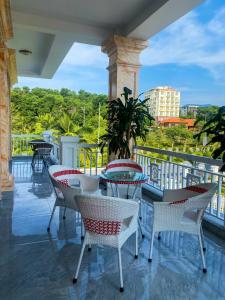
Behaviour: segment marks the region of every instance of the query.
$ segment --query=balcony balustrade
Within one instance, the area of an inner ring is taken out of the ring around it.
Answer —
[[[142,166],[143,170],[149,177],[148,183],[144,187],[148,190],[150,190],[158,195],[162,194],[164,189],[177,189],[185,187],[192,184],[212,182],[216,182],[218,185],[218,189],[216,195],[210,204],[207,210],[207,216],[213,217],[213,220],[224,227],[225,223],[225,174],[218,172],[220,164],[221,166],[221,161],[206,157],[159,149],[139,146],[135,148],[136,157],[136,161]],[[90,175],[99,175],[108,162],[107,150],[102,154],[97,144],[83,144],[76,144],[79,150],[75,159],[77,162],[77,167],[84,173]],[[31,155],[32,152],[29,145],[29,141],[35,138],[41,138],[37,135],[12,135],[12,150],[13,156],[18,155]],[[45,139],[53,144],[52,159],[56,162],[60,162],[60,148],[59,143],[54,137],[46,135]]]

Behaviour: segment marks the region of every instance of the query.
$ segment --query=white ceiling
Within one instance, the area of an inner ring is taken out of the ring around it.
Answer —
[[[155,34],[202,2],[204,0],[11,0],[12,15],[14,30],[14,37],[8,44],[8,46],[16,49],[17,59],[18,75],[25,76],[51,78],[74,42],[86,43],[96,45],[101,45],[106,38],[113,34],[120,34],[125,36],[144,39],[148,39]],[[18,52],[21,49],[27,49],[32,51],[31,56],[24,56]]]

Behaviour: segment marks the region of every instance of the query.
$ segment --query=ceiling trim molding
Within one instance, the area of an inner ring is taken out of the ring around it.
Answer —
[[[13,29],[12,22],[10,5],[10,1],[8,0],[0,0],[0,41],[6,41],[12,38],[13,36]]]
[[[112,32],[104,28],[96,26],[90,26],[90,25],[73,22],[56,19],[49,17],[48,19],[47,17],[33,14],[28,14],[13,10],[12,12],[13,22],[14,26],[31,30],[36,31],[53,34],[62,34],[68,37],[74,42],[78,42],[91,44],[100,46],[102,44],[102,40],[106,39]]]

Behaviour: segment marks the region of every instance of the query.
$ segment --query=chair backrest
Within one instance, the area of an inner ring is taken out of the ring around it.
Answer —
[[[80,176],[84,174],[78,170],[73,169],[70,167],[65,166],[61,165],[52,165],[54,166],[50,166],[48,170],[50,175],[51,176],[69,186],[72,185],[79,185],[80,180]]]
[[[75,210],[78,211],[77,203],[75,197],[76,196],[81,194],[82,193],[82,189],[79,187],[72,187],[67,184],[68,183],[62,180],[58,180],[57,177],[51,176],[50,177],[51,181],[54,188],[54,189],[56,196],[59,196],[61,192],[62,193],[64,202],[66,202],[63,204],[67,207]]]
[[[91,176],[84,174],[78,170],[72,169],[68,167],[61,165],[54,165],[49,167],[49,174],[58,180],[70,186],[80,186],[83,191],[86,192],[96,192],[99,188],[99,178],[97,177]]]
[[[216,192],[217,188],[218,187],[216,183],[202,183],[204,184],[200,184],[189,186],[178,191],[179,194],[176,193],[176,198],[178,199],[168,203],[171,205],[184,205],[184,212],[192,210],[197,211],[196,218],[196,222],[201,222],[203,218],[204,213],[207,207],[212,200]],[[172,197],[172,194],[169,196]]]
[[[132,160],[128,159],[119,159],[117,160],[111,161],[107,166],[106,168],[107,172],[111,172],[126,171],[138,172],[142,172],[142,168],[139,164]]]
[[[195,194],[193,194],[193,195],[188,198],[187,203],[187,207],[194,209],[196,209],[205,210],[215,194],[218,186],[216,183],[205,183],[196,185],[193,186],[189,186],[185,188],[187,190]]]
[[[84,223],[85,229],[93,233],[104,235],[117,235],[120,233],[122,224],[125,219],[130,220],[130,223],[135,217],[137,220],[139,206],[137,202],[130,200],[111,197],[103,196],[95,196],[88,194],[84,194],[76,197],[78,207],[82,216]]]

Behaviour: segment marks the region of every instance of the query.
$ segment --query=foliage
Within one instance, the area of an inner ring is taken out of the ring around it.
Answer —
[[[214,159],[218,158],[222,158],[224,163],[220,170],[220,171],[224,172],[225,170],[225,106],[221,106],[215,115],[212,115],[202,128],[202,129],[195,137],[199,139],[202,134],[206,134],[210,139],[210,140],[207,145],[212,144],[216,144],[217,148],[213,151],[212,156]]]
[[[98,135],[104,135],[108,126],[108,104],[108,99],[106,95],[100,95],[94,94],[81,90],[77,93],[68,89],[55,90],[39,88],[30,89],[26,87],[21,88],[14,88],[12,91],[11,103],[12,119],[12,132],[15,134],[36,134],[40,135],[45,131],[51,130],[55,136],[66,135],[70,134],[75,136],[79,135],[82,142],[86,141],[95,145],[98,141]],[[144,140],[138,137],[136,143],[140,145],[172,150],[186,153],[190,153],[210,156],[214,146],[209,146],[204,149],[200,140],[199,144],[193,137],[194,132],[183,127],[179,126],[168,128],[158,128],[152,121],[154,127],[147,127],[147,133]],[[100,133],[98,126],[99,118],[98,114],[99,102],[101,106],[100,125]],[[204,124],[204,119],[198,124],[199,125]],[[85,125],[84,122],[84,109],[85,107]]]
[[[124,86],[124,93],[120,96],[124,96],[124,100],[118,98],[114,100],[110,101],[108,109],[108,126],[107,133],[101,136],[101,141],[100,145],[102,150],[107,144],[109,148],[109,155],[114,153],[120,158],[130,158],[131,154],[131,146],[132,142],[136,145],[138,137],[145,141],[147,133],[148,133],[150,124],[153,119],[149,113],[146,103],[148,99],[142,101],[138,98],[129,97],[133,92]]]
[[[207,122],[213,116],[218,113],[219,106],[207,106],[205,107],[199,107],[197,113],[196,117],[196,121],[195,125],[203,126],[205,122]]]
[[[39,88],[30,89],[26,87],[21,88],[13,88],[11,98],[12,122],[12,132],[16,134],[28,133],[31,134],[42,134],[43,131],[50,130],[56,135],[79,135],[82,140],[86,140],[91,143],[97,143],[98,137],[98,129],[96,125],[98,123],[98,106],[101,105],[100,128],[100,135],[105,133],[106,124],[107,104],[108,100],[106,95],[99,95],[86,92],[81,90],[77,93],[68,89],[64,88],[60,90],[56,90]],[[84,124],[84,108],[85,110],[85,114],[86,124]]]

